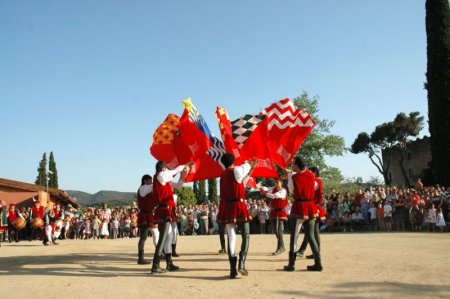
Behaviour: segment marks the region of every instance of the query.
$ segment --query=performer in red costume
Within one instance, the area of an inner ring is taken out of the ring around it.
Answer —
[[[260,188],[260,193],[265,196],[271,199],[271,203],[270,218],[274,224],[275,229],[275,233],[277,240],[277,248],[273,255],[278,255],[285,251],[284,242],[283,240],[284,222],[286,222],[288,218],[285,209],[287,205],[287,192],[285,188],[283,188],[283,183],[282,179],[275,180],[275,187],[270,188],[266,191],[265,187]]]
[[[32,221],[36,218],[40,218],[42,221],[43,223],[44,218],[45,210],[43,206],[41,206],[41,204],[40,200],[34,200],[34,198],[33,197],[34,203],[35,205],[33,206],[32,211],[30,218],[30,221]],[[32,229],[32,239],[36,239],[41,237],[42,235],[43,226],[41,227]]]
[[[315,219],[317,215],[317,209],[314,202],[315,188],[316,183],[314,174],[310,170],[306,169],[306,165],[304,161],[301,157],[296,157],[293,166],[293,172],[289,173],[286,171],[288,179],[288,187],[294,199],[290,215],[291,230],[289,260],[289,264],[283,267],[285,271],[295,271],[296,249],[299,233],[302,225],[305,221],[305,234],[312,250],[314,255],[315,265],[306,267],[308,271],[322,271],[322,268],[320,254],[314,235],[314,229]]]
[[[221,202],[220,207],[224,209],[220,211],[219,222],[225,224],[225,229],[228,235],[228,251],[230,266],[230,278],[236,278],[237,274],[236,266],[237,262],[237,258],[235,254],[236,232],[237,224],[242,234],[242,239],[241,250],[239,254],[239,261],[238,270],[242,275],[247,276],[248,272],[245,268],[245,262],[249,245],[249,222],[252,218],[244,201],[245,195],[245,190],[244,186],[257,163],[257,159],[253,159],[250,163],[245,162],[240,166],[234,166],[235,158],[231,153],[225,153],[221,160],[226,169],[222,173],[220,181],[220,198]]]
[[[153,178],[153,195],[156,206],[155,210],[154,223],[158,224],[160,232],[160,236],[156,247],[152,265],[151,274],[158,274],[166,272],[166,270],[160,268],[160,258],[164,247],[166,262],[166,269],[169,271],[175,271],[180,268],[172,263],[172,248],[173,234],[171,222],[176,221],[176,212],[175,214],[176,204],[174,198],[173,188],[177,189],[183,186],[185,177],[189,172],[190,164],[185,166],[181,165],[172,171],[167,167],[166,163],[162,161],[158,161],[156,165],[156,173]],[[179,183],[173,183],[174,177],[181,172]]]
[[[16,207],[16,203],[11,203],[9,204],[8,217],[8,235],[9,243],[13,242],[12,241],[12,234],[14,234],[14,238],[15,242],[19,242],[19,233],[20,229],[16,228],[13,224],[14,221],[18,218],[23,218],[19,211]]]
[[[315,223],[314,228],[314,233],[315,239],[317,243],[319,252],[320,252],[320,221],[325,221],[326,217],[326,211],[323,207],[323,184],[320,175],[319,169],[316,167],[310,167],[309,169],[315,174],[316,180],[314,202],[318,211],[318,216]],[[299,250],[297,252],[297,256],[302,257],[307,247],[308,241],[305,234],[304,238]],[[308,259],[313,259],[315,255],[310,255],[305,257]]]
[[[141,181],[141,185],[137,193],[137,203],[139,211],[138,216],[138,223],[139,227],[140,237],[138,244],[138,264],[149,264],[151,262],[144,259],[144,252],[145,242],[147,238],[150,228],[152,231],[153,242],[155,246],[155,248],[159,238],[158,224],[154,225],[154,216],[155,202],[153,198],[152,186],[152,177],[147,174],[142,177]]]

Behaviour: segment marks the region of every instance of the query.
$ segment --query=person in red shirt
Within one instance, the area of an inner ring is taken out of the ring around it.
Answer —
[[[18,209],[16,209],[16,204],[14,203],[10,203],[8,213],[8,235],[9,243],[13,242],[12,241],[12,236],[14,233],[14,238],[15,242],[19,242],[19,234],[20,230],[13,225],[13,223],[16,219],[20,217],[21,219],[21,214],[20,214]]]
[[[152,177],[147,174],[142,177],[141,181],[141,185],[137,192],[137,203],[139,211],[138,216],[138,222],[140,237],[138,244],[138,264],[150,264],[150,261],[146,261],[144,258],[144,252],[145,242],[148,236],[149,231],[151,228],[154,243],[156,248],[159,237],[158,225],[154,225],[154,213],[155,203],[153,199],[152,186]]]
[[[318,211],[318,216],[316,219],[314,227],[314,234],[318,247],[319,252],[320,250],[320,222],[325,221],[326,217],[326,211],[323,207],[323,185],[322,181],[320,177],[320,170],[316,167],[310,167],[309,170],[313,172],[316,178],[315,181],[316,181],[315,188],[314,202]],[[297,252],[297,256],[302,257],[307,247],[308,241],[305,234],[304,238],[299,250]],[[314,258],[313,254],[305,257],[308,259],[312,259]]]
[[[190,167],[193,163],[186,165],[181,165],[171,171],[164,161],[158,161],[156,165],[156,174],[154,174],[152,191],[155,204],[155,208],[154,223],[157,224],[160,231],[159,239],[156,247],[151,270],[151,274],[159,274],[164,273],[167,271],[176,271],[180,268],[172,263],[172,242],[174,237],[171,223],[176,220],[176,212],[175,214],[176,204],[173,189],[177,189],[183,186],[185,177],[189,172]],[[159,265],[163,248],[164,248],[166,263],[166,270],[161,269]],[[174,177],[179,173],[181,173],[179,181],[176,183],[173,182]]]
[[[233,154],[227,153],[222,156],[221,161],[226,168],[223,172],[220,179],[220,206],[221,208],[218,222],[224,224],[228,235],[228,252],[230,267],[230,279],[236,278],[238,271],[242,275],[247,276],[248,272],[245,268],[245,262],[249,245],[249,232],[250,234],[249,222],[252,218],[244,201],[245,197],[245,190],[244,185],[249,178],[253,170],[256,166],[258,160],[254,159],[249,163],[245,162],[240,166],[234,166],[235,158]],[[239,253],[239,262],[238,269],[236,271],[237,258],[235,254],[236,236],[236,226],[239,226],[242,236],[241,250]]]
[[[294,202],[291,209],[290,218],[291,235],[290,240],[289,265],[283,267],[285,271],[295,271],[296,249],[299,233],[302,225],[305,221],[305,234],[309,244],[313,252],[315,264],[312,266],[307,266],[307,270],[312,271],[322,271],[323,267],[322,267],[320,254],[317,243],[315,239],[314,232],[315,220],[317,216],[317,208],[314,202],[315,194],[315,184],[316,186],[315,175],[310,170],[306,169],[306,165],[304,161],[301,157],[296,157],[293,166],[293,172],[289,173],[285,170],[288,180],[288,186],[289,190],[293,196]]]
[[[32,221],[36,218],[40,218],[43,223],[45,212],[45,208],[41,205],[40,200],[35,200],[34,202],[35,206],[33,206],[31,215],[30,217],[30,221]],[[41,238],[43,238],[42,233],[44,226],[42,225],[41,227],[32,229],[32,239]]]

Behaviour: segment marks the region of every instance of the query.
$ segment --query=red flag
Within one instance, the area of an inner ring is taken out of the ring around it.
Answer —
[[[267,142],[272,160],[282,168],[286,168],[315,125],[314,119],[304,111],[296,108],[290,100],[286,98],[270,105],[261,112],[261,115],[266,116],[267,122],[268,138],[268,142]]]
[[[249,115],[247,114],[238,119],[231,122],[232,133],[233,137],[237,144],[241,154],[242,160],[250,160],[255,157],[258,158],[258,163],[251,176],[257,177],[274,178],[278,177],[274,163],[270,160],[270,152],[267,143],[267,120],[265,116],[259,115]]]
[[[234,154],[235,160],[235,165],[240,166],[242,163],[242,158],[237,144],[233,138],[232,133],[231,125],[227,111],[221,107],[216,107],[216,117],[218,121],[219,126],[222,139],[226,152]]]

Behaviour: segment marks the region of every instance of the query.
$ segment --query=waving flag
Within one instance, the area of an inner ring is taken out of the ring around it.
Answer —
[[[242,159],[243,160],[252,160],[255,156],[258,160],[258,163],[251,176],[258,177],[273,178],[278,177],[274,163],[271,161],[269,148],[267,144],[267,118],[263,115],[249,115],[247,114],[231,122],[232,135],[238,146]]]
[[[270,105],[261,112],[261,115],[266,117],[267,121],[268,137],[268,142],[267,142],[272,160],[282,168],[286,168],[315,125],[314,119],[304,111],[296,108],[290,99],[286,98]]]
[[[182,102],[185,108],[184,112],[178,125],[180,136],[189,149],[191,157],[191,161],[194,161],[195,163],[185,181],[193,181],[219,177],[223,171],[223,167],[220,160],[225,152],[225,147],[222,141],[221,141],[212,134],[204,119],[192,102],[190,98],[189,98]]]
[[[225,148],[226,152],[231,153],[235,156],[235,165],[242,165],[242,158],[239,150],[238,145],[233,137],[231,124],[229,118],[227,111],[221,107],[216,107],[216,118],[217,118],[221,135]]]
[[[189,154],[189,148],[184,144],[179,135],[178,125],[181,119],[175,114],[169,114],[156,130],[153,135],[153,141],[149,152],[158,160],[164,161],[168,166],[170,168],[174,168],[179,165],[187,163],[191,160]]]

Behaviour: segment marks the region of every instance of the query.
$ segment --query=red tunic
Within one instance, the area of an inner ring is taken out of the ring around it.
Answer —
[[[176,206],[173,195],[173,190],[172,186],[170,182],[168,182],[164,185],[161,184],[157,178],[159,173],[156,173],[153,178],[153,195],[154,203],[156,206],[154,218],[154,223],[158,223],[171,222],[176,221],[176,217],[175,208]]]
[[[287,201],[286,198],[275,198],[271,200],[271,205],[270,218],[275,220],[279,220],[286,221],[287,219],[287,215],[285,209],[287,205]],[[274,194],[281,190],[279,189],[274,188],[272,192],[272,194]]]
[[[239,184],[236,180],[234,174],[234,168],[225,169],[221,176],[220,183],[220,187],[221,207],[220,212],[218,216],[218,222],[226,224],[229,223],[245,223],[253,220],[248,210],[247,206],[243,200],[245,197],[245,190],[243,182]]]
[[[309,170],[305,170],[305,171],[294,174],[292,178],[294,189],[293,196],[295,201],[293,203],[290,216],[294,218],[298,218],[306,220],[315,219],[317,212],[317,208],[314,202],[315,194],[315,177],[313,173]]]
[[[326,210],[324,209],[322,205],[323,203],[323,184],[321,178],[316,178],[316,182],[318,185],[318,189],[316,190],[315,191],[314,201],[316,205],[318,212],[320,220],[324,221],[326,218]]]
[[[18,218],[17,212],[15,211],[8,210],[8,218],[10,223],[11,223],[17,218]]]
[[[154,212],[155,204],[153,198],[153,192],[148,193],[145,197],[140,196],[139,191],[138,189],[137,196],[138,206],[139,210],[138,217],[138,225],[152,225],[154,221]]]
[[[38,217],[42,219],[43,221],[44,217],[45,211],[44,207],[40,206],[39,209],[35,206],[33,206],[32,211],[32,218],[34,218]]]

